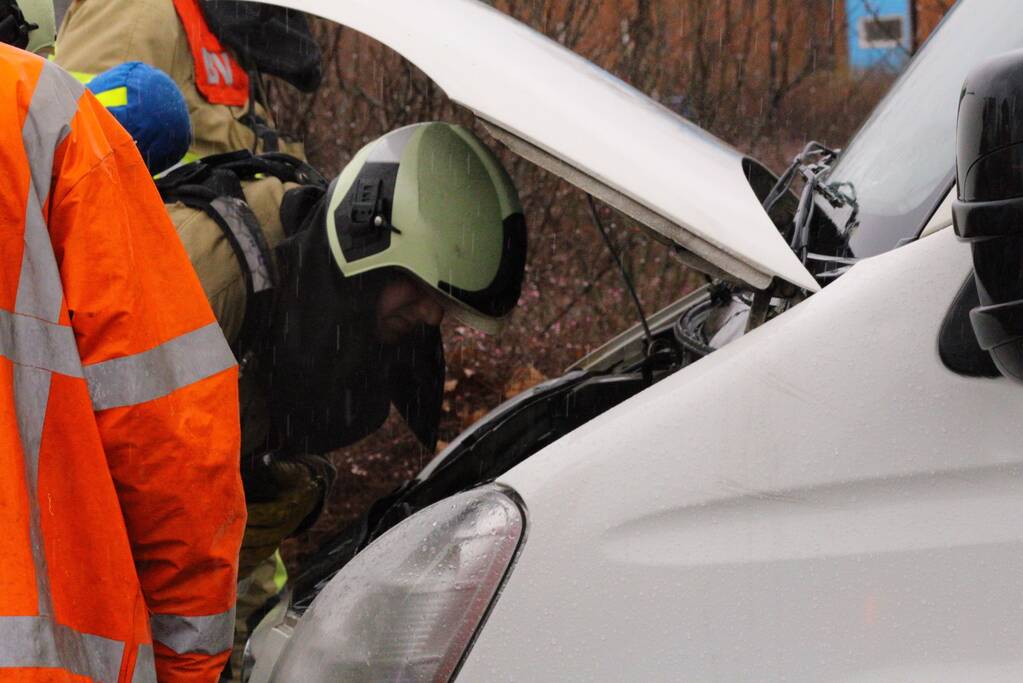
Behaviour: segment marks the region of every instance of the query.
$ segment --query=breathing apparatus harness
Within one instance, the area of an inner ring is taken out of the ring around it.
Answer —
[[[232,349],[244,368],[258,340],[264,336],[272,318],[275,293],[280,281],[271,252],[258,219],[247,204],[242,188],[242,182],[265,177],[275,177],[282,181],[300,184],[308,192],[288,195],[281,214],[289,212],[288,201],[307,200],[309,193],[322,195],[328,181],[312,166],[294,157],[280,153],[254,155],[245,150],[208,157],[177,169],[157,180],[156,184],[165,203],[179,202],[191,208],[201,211],[217,224],[235,254],[245,280],[246,308],[242,330]]]

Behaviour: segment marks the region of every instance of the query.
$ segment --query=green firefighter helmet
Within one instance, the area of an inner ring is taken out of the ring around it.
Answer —
[[[326,220],[331,252],[343,275],[349,277],[383,268],[398,268],[410,274],[438,292],[448,311],[461,321],[484,332],[494,333],[519,300],[525,265],[527,240],[525,221],[514,185],[496,157],[471,132],[459,126],[442,123],[419,123],[392,132],[361,149],[331,186]]]
[[[10,43],[18,47],[37,54],[51,50],[56,44],[56,25],[54,4],[53,0],[4,0],[2,4],[12,11],[3,32]]]

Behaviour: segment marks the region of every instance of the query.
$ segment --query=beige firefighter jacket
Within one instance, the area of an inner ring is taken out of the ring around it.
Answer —
[[[172,0],[75,0],[67,11],[60,29],[56,59],[59,65],[73,72],[97,74],[127,61],[140,61],[156,67],[167,73],[181,88],[188,106],[193,128],[193,143],[190,153],[196,158],[243,149],[261,151],[252,130],[238,120],[246,113],[246,108],[211,104],[203,98],[196,86],[194,64],[186,33],[177,14]],[[281,142],[280,150],[304,159],[304,151],[301,144]],[[269,114],[258,103],[255,109],[257,115],[270,122]]]
[[[236,255],[219,225],[203,211],[191,208],[180,203],[168,204],[167,209],[200,281],[215,315],[229,343],[233,345],[237,342],[245,315],[247,300],[245,277]],[[242,183],[246,201],[259,221],[270,252],[284,239],[285,233],[280,217],[280,208],[285,192],[299,186],[271,177]],[[257,388],[250,373],[243,373],[239,388],[242,430],[242,454],[254,453],[265,442],[269,426],[269,416],[266,399]]]

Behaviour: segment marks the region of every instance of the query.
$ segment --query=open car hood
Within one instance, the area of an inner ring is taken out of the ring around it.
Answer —
[[[820,289],[766,214],[746,178],[742,154],[600,68],[507,15],[474,0],[271,0],[267,3],[305,11],[359,31],[387,45],[420,68],[456,102],[473,111],[499,140],[527,159],[555,173],[635,219],[682,249],[683,259],[706,273],[739,281],[763,290],[776,278],[814,292]]]

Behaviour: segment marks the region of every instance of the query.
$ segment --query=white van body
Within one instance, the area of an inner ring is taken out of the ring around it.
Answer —
[[[1004,378],[966,377],[949,369],[938,354],[939,331],[972,268],[970,248],[952,235],[946,187],[916,230],[916,242],[858,262],[832,284],[757,329],[606,412],[503,474],[487,489],[519,506],[514,559],[501,567],[500,590],[474,622],[450,672],[460,681],[1023,681],[1023,389]],[[686,251],[686,259],[717,276],[757,288],[781,281],[815,293],[817,284],[762,212],[742,173],[743,156],[555,44],[473,0],[276,0],[277,4],[316,13],[365,32],[401,52],[486,123],[509,147],[629,214]],[[351,605],[370,605],[374,591],[395,590],[408,576],[373,575],[373,561],[412,550],[416,518],[463,514],[458,497],[414,515],[380,537],[337,574],[301,619],[282,608],[269,616],[251,643],[252,681],[421,680],[402,668],[374,670],[370,664],[391,641],[358,650],[379,631],[428,638],[467,627],[424,611],[411,626],[391,612],[363,615],[354,631]],[[968,0],[968,8],[1013,7],[1007,0]],[[357,677],[339,674],[360,663],[369,667]],[[629,129],[627,142],[608,132]]]
[[[833,285],[777,319],[578,429],[502,477],[501,482],[521,495],[528,515],[528,535],[508,581],[458,677],[466,681],[1023,681],[1023,583],[1018,579],[1023,568],[1023,391],[1009,380],[962,378],[941,365],[935,340],[949,305],[972,268],[969,248],[947,230],[858,265]]]

